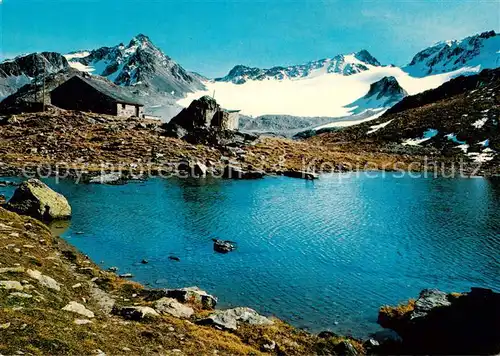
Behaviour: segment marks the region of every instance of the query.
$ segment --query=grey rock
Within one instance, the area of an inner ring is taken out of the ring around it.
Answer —
[[[30,179],[24,182],[15,190],[14,194],[7,204],[6,208],[17,213],[30,216],[40,220],[46,220],[67,219],[71,217],[71,208],[68,202],[64,196],[54,191],[38,179]]]
[[[447,294],[441,291],[434,289],[424,289],[420,294],[418,299],[415,303],[415,308],[410,317],[412,319],[423,317],[425,317],[432,309],[440,307],[450,306],[451,304],[448,299]]]
[[[114,299],[107,293],[99,288],[95,287],[91,287],[91,298],[99,307],[102,312],[106,314],[110,314],[112,311],[115,304],[115,299]]]
[[[188,319],[194,314],[194,310],[190,307],[180,303],[174,298],[168,298],[164,297],[156,301],[154,305],[156,311],[160,313],[169,314],[178,318],[184,318]]]
[[[216,326],[222,329],[233,330],[237,330],[239,324],[244,323],[252,325],[272,325],[273,321],[259,314],[254,310],[250,308],[244,307],[238,307],[233,309],[223,310],[218,310],[213,313],[207,318],[200,321],[200,324],[207,325],[211,325]]]
[[[11,290],[16,290],[21,291],[24,289],[20,282],[16,281],[0,281],[0,289]]]
[[[157,300],[164,297],[173,298],[182,303],[189,303],[197,306],[203,309],[207,309],[209,310],[215,308],[217,302],[217,298],[211,295],[197,287],[186,287],[188,288],[174,289],[158,289],[146,290],[141,293],[147,301],[152,301]]]
[[[83,305],[77,302],[71,301],[66,306],[62,308],[62,310],[71,312],[79,314],[88,318],[92,318],[95,316],[93,312],[89,310]]]
[[[221,240],[213,239],[214,243],[214,249],[216,252],[223,253],[227,253],[232,251],[236,249],[236,246],[234,242],[229,241],[225,240]]]
[[[40,272],[36,270],[33,270],[29,269],[28,271],[27,269],[27,274],[32,278],[36,280],[43,286],[56,291],[60,291],[61,288],[59,283],[51,277],[44,275]]]

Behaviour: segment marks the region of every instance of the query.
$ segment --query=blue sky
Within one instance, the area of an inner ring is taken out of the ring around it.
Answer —
[[[186,68],[210,76],[224,75],[236,64],[265,67],[300,63],[364,49],[368,50],[383,63],[406,64],[416,52],[440,40],[464,38],[469,35],[491,29],[500,31],[500,0],[491,1],[429,0],[412,1],[300,0],[211,0],[207,1],[175,0],[0,0],[0,60],[23,53],[47,50],[65,53],[73,50],[90,49],[127,42],[137,33],[144,33],[167,54]]]

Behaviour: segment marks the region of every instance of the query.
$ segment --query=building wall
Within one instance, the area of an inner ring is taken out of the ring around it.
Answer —
[[[118,103],[116,105],[116,114],[117,116],[126,117],[130,117],[135,116],[142,117],[144,113],[144,108],[142,107],[143,106]]]
[[[239,118],[240,114],[237,112],[230,112],[227,119],[226,128],[228,130],[238,130],[239,126]]]

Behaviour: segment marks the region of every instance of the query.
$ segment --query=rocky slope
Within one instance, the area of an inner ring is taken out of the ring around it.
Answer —
[[[136,86],[151,89],[161,93],[168,94],[175,98],[182,97],[185,93],[200,89],[204,87],[198,77],[187,71],[156,47],[147,36],[140,34],[133,38],[127,45],[122,44],[112,47],[104,47],[88,52],[76,52],[64,56],[69,60],[69,64],[77,69],[105,77],[117,84],[123,86]]]
[[[54,89],[61,84],[75,75],[82,75],[81,71],[71,68],[66,68],[58,72],[49,74],[45,78],[45,94],[42,86],[31,82],[23,86],[14,93],[5,98],[0,103],[0,113],[6,114],[11,113],[16,113],[37,111],[41,111],[43,99],[44,99],[46,104],[50,105],[51,103],[50,91]]]
[[[0,63],[0,101],[6,97],[14,93],[23,86],[30,83],[37,76],[43,76],[44,70],[48,74],[55,73],[68,68],[69,66],[67,61],[63,56],[58,53],[52,52],[44,52],[40,53],[34,53],[17,57],[14,59],[5,61]]]
[[[479,75],[456,78],[436,89],[405,98],[376,120],[333,132],[323,134],[309,139],[310,142],[327,144],[349,144],[379,151],[412,154],[442,155],[458,161],[463,158],[466,163],[479,164],[486,169],[499,170],[500,132],[498,119],[500,112],[500,69],[482,71]]]
[[[474,67],[479,66],[479,69],[496,68],[500,66],[500,56],[499,52],[500,44],[500,35],[493,31],[489,31],[480,34],[471,36],[460,40],[456,40],[441,42],[422,51],[416,54],[408,66],[402,68],[413,76],[420,77],[452,71],[465,67]]]

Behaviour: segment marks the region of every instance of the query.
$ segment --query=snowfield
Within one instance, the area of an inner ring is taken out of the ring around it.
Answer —
[[[430,89],[436,88],[445,82],[459,75],[477,73],[479,68],[466,67],[452,72],[420,78],[412,77],[400,68],[388,66],[384,67],[368,66],[370,70],[347,76],[334,73],[325,73],[323,69],[311,73],[307,78],[276,80],[278,79],[250,80],[243,84],[235,84],[228,82],[222,82],[208,81],[204,82],[207,90],[197,91],[178,101],[179,106],[187,107],[193,100],[205,95],[215,95],[215,99],[226,109],[240,109],[242,114],[250,116],[271,115],[289,115],[307,117],[321,116],[330,117],[338,117],[352,115],[353,108],[345,107],[366,94],[369,90],[371,84],[386,76],[394,76],[402,87],[411,95]]]

